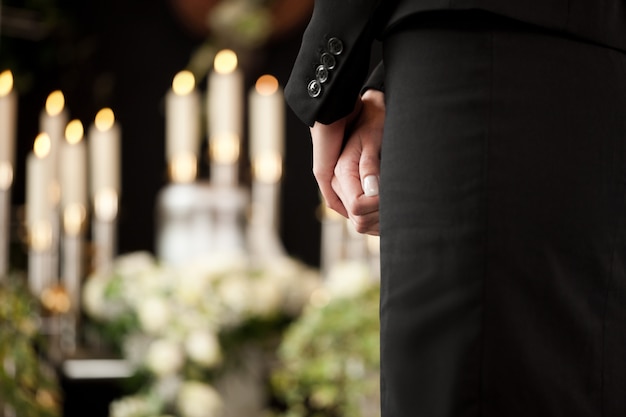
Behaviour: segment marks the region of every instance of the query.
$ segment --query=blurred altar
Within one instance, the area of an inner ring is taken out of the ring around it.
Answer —
[[[65,417],[88,414],[98,417],[220,416],[281,415],[279,411],[304,413],[302,406],[329,416],[376,416],[376,326],[377,240],[356,234],[345,220],[323,209],[311,171],[308,129],[283,104],[282,93],[313,1],[199,0],[115,1],[42,0],[38,2],[0,1],[0,172],[5,255],[0,254],[4,282],[22,281],[33,301],[6,290],[0,294],[13,303],[0,317],[5,342],[15,333],[59,374],[55,393],[51,370],[39,370],[24,383],[34,402],[21,402],[9,381],[22,381],[22,362],[10,358],[11,348],[0,343],[4,386],[0,386],[0,416],[20,416],[15,401],[36,415],[54,415],[47,406],[58,402]],[[319,358],[319,362],[299,362],[304,352]],[[331,328],[343,331],[312,342]],[[11,324],[23,316],[27,331]],[[271,394],[259,391],[259,384],[274,386]],[[234,363],[248,365],[242,375]],[[200,409],[186,406],[199,401]],[[42,160],[55,161],[44,168]]]

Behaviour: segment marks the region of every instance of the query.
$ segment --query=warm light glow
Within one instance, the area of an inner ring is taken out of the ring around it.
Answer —
[[[63,111],[65,104],[65,99],[63,93],[59,90],[51,92],[46,101],[45,107],[47,114],[51,116],[55,116],[59,114]]]
[[[234,51],[230,50],[222,50],[216,54],[214,61],[214,67],[216,72],[220,74],[229,74],[235,71],[238,65],[238,61],[237,56]]]
[[[118,210],[118,196],[116,191],[110,187],[99,191],[94,198],[94,210],[97,219],[108,222],[112,221],[116,218]]]
[[[219,164],[232,164],[238,161],[240,151],[239,144],[239,139],[238,135],[230,133],[223,133],[215,136],[210,142],[210,154],[211,160]]]
[[[6,70],[1,73],[0,74],[0,97],[2,97],[6,96],[12,91],[13,85],[13,76],[11,71],[10,70]]]
[[[51,141],[49,136],[45,133],[40,133],[36,138],[34,142],[33,151],[36,157],[41,159],[46,157],[50,153],[51,147]]]
[[[172,87],[175,94],[180,96],[187,95],[192,92],[195,87],[195,79],[193,75],[190,71],[185,71],[178,72],[173,80]]]
[[[7,190],[11,187],[13,180],[13,168],[10,163],[5,161],[6,162],[0,162],[0,190]]]
[[[103,108],[96,114],[95,121],[95,125],[96,129],[102,132],[109,131],[107,130],[111,129],[115,122],[115,117],[112,109],[108,108]]]
[[[63,215],[63,221],[65,233],[69,235],[74,236],[79,234],[82,228],[83,223],[86,217],[86,210],[84,206],[80,204],[72,204],[67,206],[64,210]]]
[[[274,76],[270,75],[264,75],[257,79],[255,86],[256,90],[260,95],[265,96],[269,96],[275,94],[278,90],[279,85],[278,81]]]
[[[42,252],[50,249],[52,242],[52,231],[50,223],[47,221],[40,221],[32,226],[30,230],[29,237],[29,241],[31,249],[38,252]]]
[[[197,159],[195,155],[191,153],[180,153],[173,157],[170,166],[170,177],[173,182],[178,183],[189,183],[195,181],[197,174]]]
[[[282,175],[282,159],[279,153],[271,152],[266,152],[254,158],[253,165],[253,173],[256,180],[263,183],[272,184],[278,182]]]
[[[53,313],[57,314],[61,314],[66,313],[70,310],[71,306],[70,298],[66,290],[61,285],[57,285],[46,289],[42,292],[41,297],[41,301],[44,307]]]
[[[83,139],[84,133],[84,129],[82,123],[76,119],[69,122],[66,127],[65,132],[65,136],[67,141],[70,145],[74,145],[78,143]]]

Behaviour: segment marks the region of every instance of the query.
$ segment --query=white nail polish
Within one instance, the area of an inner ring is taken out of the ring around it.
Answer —
[[[370,176],[365,177],[363,181],[363,189],[365,196],[369,197],[378,195],[379,191],[379,186],[378,177],[373,175],[368,175]]]

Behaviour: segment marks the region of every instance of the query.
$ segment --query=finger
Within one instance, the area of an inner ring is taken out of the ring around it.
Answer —
[[[361,216],[350,216],[350,219],[355,229],[359,233],[364,234],[379,235],[379,212],[377,211]]]
[[[313,173],[318,184],[318,186],[327,206],[347,218],[347,212],[342,202],[332,188],[331,181],[333,177],[334,169],[340,154],[343,138],[343,128],[337,128],[337,126],[330,126],[317,123],[311,130],[311,135],[313,147]]]
[[[367,137],[361,137],[361,155],[359,161],[359,176],[364,195],[370,197],[377,196],[379,192],[380,160],[380,144]]]

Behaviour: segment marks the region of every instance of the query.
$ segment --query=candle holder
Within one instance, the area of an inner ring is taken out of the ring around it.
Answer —
[[[286,252],[279,236],[280,194],[280,180],[282,176],[282,159],[278,153],[266,152],[254,158],[252,167],[253,179],[251,193],[252,197],[250,221],[248,236],[248,241],[253,257],[260,259],[285,256]]]
[[[50,253],[52,245],[52,232],[50,222],[46,221],[41,221],[30,226],[29,234],[28,269],[28,278],[29,288],[31,292],[36,298],[40,299],[44,290],[51,285],[55,278],[50,263]]]
[[[86,208],[80,204],[71,204],[66,206],[63,212],[63,227],[64,231],[62,245],[63,256],[61,280],[62,287],[68,296],[69,306],[66,314],[62,316],[60,324],[60,348],[64,354],[72,354],[76,351],[78,343],[78,333],[79,325],[81,289],[82,279],[84,275],[84,225],[86,218]]]

